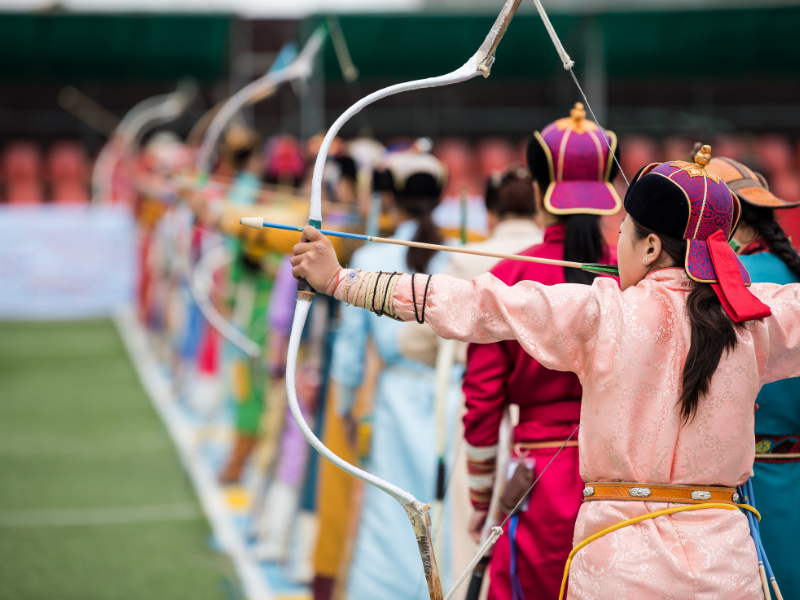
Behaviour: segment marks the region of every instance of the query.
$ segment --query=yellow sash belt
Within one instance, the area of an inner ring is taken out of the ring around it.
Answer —
[[[616,530],[647,520],[663,516],[680,512],[715,508],[729,510],[735,510],[738,506],[726,503],[704,503],[670,508],[654,512],[630,519],[609,527],[587,538],[573,548],[569,555],[566,563],[559,596],[559,600],[563,600],[572,560],[576,553],[592,542]],[[758,520],[761,521],[761,515],[754,507],[744,504],[738,504],[739,508],[753,512]]]

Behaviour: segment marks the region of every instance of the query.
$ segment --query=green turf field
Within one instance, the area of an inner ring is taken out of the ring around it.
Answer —
[[[106,320],[59,323],[0,323],[0,600],[222,600],[238,597],[236,580],[228,559],[209,548],[210,531],[167,433],[141,387],[112,321]]]

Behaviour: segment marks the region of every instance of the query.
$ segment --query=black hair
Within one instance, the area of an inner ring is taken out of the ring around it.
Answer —
[[[417,224],[417,231],[412,241],[431,244],[442,244],[444,240],[441,232],[434,222],[432,214],[434,209],[439,205],[442,189],[442,184],[436,177],[429,173],[415,173],[411,175],[402,183],[402,187],[394,179],[390,169],[373,171],[373,191],[392,191],[395,197],[396,205],[414,219]],[[428,269],[428,265],[436,250],[409,247],[406,257],[407,264],[412,273],[425,273]]]
[[[771,252],[780,258],[800,281],[800,256],[775,218],[773,208],[755,206],[745,201],[741,201],[742,212],[741,217],[741,222],[753,228],[767,244]]]
[[[599,224],[599,216],[587,214],[573,214],[565,216],[561,220],[566,222],[566,229],[564,243],[564,260],[583,263],[598,263],[602,261],[606,245]],[[591,285],[597,275],[580,269],[570,268],[564,268],[567,283],[578,283]]]
[[[237,172],[243,170],[245,166],[252,156],[255,149],[254,147],[246,147],[235,150],[231,154],[231,161],[233,170]]]
[[[357,174],[357,169],[356,164],[353,158],[348,156],[344,156],[333,159],[339,166],[342,178],[355,182]]]
[[[691,333],[690,345],[683,368],[680,400],[681,408],[680,412],[684,423],[690,422],[696,415],[700,399],[708,393],[711,380],[717,369],[723,353],[733,351],[737,346],[736,328],[745,326],[733,322],[723,308],[719,299],[711,285],[694,282],[686,303],[687,315],[690,321]],[[645,227],[629,216],[633,222],[635,242],[655,233],[660,238],[663,250],[676,266],[682,266],[685,258],[687,241],[659,233]]]

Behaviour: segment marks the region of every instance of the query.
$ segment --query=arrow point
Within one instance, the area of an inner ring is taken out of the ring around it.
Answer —
[[[240,219],[240,224],[249,227],[260,230],[263,229],[263,218],[259,217],[244,217]]]

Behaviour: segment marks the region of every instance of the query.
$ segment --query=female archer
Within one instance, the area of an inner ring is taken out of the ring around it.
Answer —
[[[786,598],[800,598],[800,573],[796,570],[792,544],[800,533],[800,505],[785,500],[785,491],[800,488],[800,380],[789,379],[765,385],[757,397],[758,410],[755,415],[756,452],[753,485],[760,509],[771,517],[761,524],[761,540],[783,594]],[[800,282],[800,257],[776,219],[774,210],[791,208],[799,205],[779,199],[770,191],[766,179],[742,164],[728,158],[714,157],[708,166],[721,176],[743,204],[741,222],[734,236],[740,247],[738,252],[753,281],[786,284]]]
[[[378,477],[391,477],[406,489],[422,496],[433,496],[436,485],[436,462],[434,456],[434,369],[422,363],[402,357],[398,348],[399,323],[377,317],[351,307],[344,307],[332,355],[331,378],[336,385],[337,411],[354,438],[357,427],[353,414],[356,390],[364,381],[366,344],[371,339],[382,366],[378,378],[371,418],[372,429],[367,470]],[[353,600],[380,598],[384,600],[415,598],[426,588],[423,580],[408,576],[418,564],[415,539],[410,533],[406,516],[396,509],[395,500],[370,485],[365,492],[348,578],[346,595]],[[440,243],[444,237],[433,221],[432,213],[439,203],[446,176],[445,166],[432,155],[412,150],[390,154],[376,177],[377,186],[390,192],[399,223],[393,238],[426,243]],[[443,271],[447,258],[444,253],[386,244],[373,253],[367,248],[357,249],[352,260],[353,266],[366,269],[381,267],[421,273]],[[449,400],[453,416],[457,397],[453,394]],[[447,537],[449,528],[444,527],[440,534]]]
[[[579,445],[584,501],[576,522],[571,569],[568,562],[569,598],[716,598],[757,600],[761,595],[756,551],[735,488],[748,480],[754,459],[754,404],[761,385],[800,374],[800,285],[750,284],[749,276],[728,244],[739,220],[740,204],[719,176],[707,167],[711,150],[705,146],[693,162],[675,161],[645,166],[636,176],[623,201],[628,214],[621,227],[617,251],[621,285],[608,278],[596,278],[591,286],[564,284],[549,286],[525,280],[510,288],[488,273],[469,282],[448,277],[360,272],[342,269],[328,240],[314,228],[305,228],[304,241],[295,247],[293,275],[306,278],[313,288],[400,320],[425,319],[441,337],[479,343],[516,339],[531,356],[548,368],[576,373],[583,387]]]

